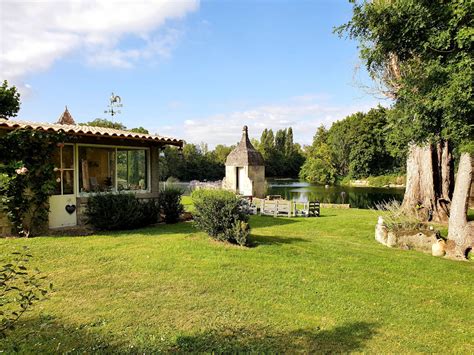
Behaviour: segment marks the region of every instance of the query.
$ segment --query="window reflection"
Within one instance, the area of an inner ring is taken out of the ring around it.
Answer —
[[[89,192],[112,191],[115,185],[115,149],[111,148],[81,147],[79,149],[79,186],[81,192]]]
[[[147,150],[129,149],[117,149],[117,187],[119,191],[124,190],[147,190]]]

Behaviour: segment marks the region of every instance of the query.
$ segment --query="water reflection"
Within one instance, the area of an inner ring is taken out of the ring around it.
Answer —
[[[283,198],[300,202],[304,202],[318,200],[323,203],[334,203],[349,204],[355,208],[363,208],[365,209],[373,207],[375,204],[383,201],[394,200],[402,201],[404,192],[404,188],[384,188],[362,187],[330,186],[326,187],[296,180],[289,180],[267,179],[268,187],[268,193],[275,195],[282,195]]]

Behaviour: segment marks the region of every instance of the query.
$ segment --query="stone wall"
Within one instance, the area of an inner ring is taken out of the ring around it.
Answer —
[[[248,169],[248,175],[250,179],[253,183],[252,190],[252,195],[256,197],[262,198],[265,196],[266,190],[265,171],[265,167],[263,166],[249,166]]]
[[[239,192],[247,196],[264,197],[266,188],[265,175],[265,166],[250,166],[238,167],[239,169],[243,169],[244,172],[241,176],[239,180],[239,190],[241,191],[236,191],[237,171],[237,166],[226,166],[226,175],[223,181],[222,188],[233,191],[238,193]]]

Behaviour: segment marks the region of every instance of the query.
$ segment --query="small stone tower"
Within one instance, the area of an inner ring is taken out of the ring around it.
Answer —
[[[248,137],[248,127],[244,125],[241,141],[237,146],[228,156],[226,162],[226,175],[223,181],[223,188],[236,192],[245,196],[264,197],[265,191],[265,169],[263,157],[252,145]]]

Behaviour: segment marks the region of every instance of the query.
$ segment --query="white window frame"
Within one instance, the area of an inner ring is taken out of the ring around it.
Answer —
[[[63,146],[57,146],[59,153],[60,166],[59,167],[55,167],[55,168],[59,169],[54,171],[60,171],[60,189],[61,193],[59,194],[53,194],[50,196],[70,196],[75,194],[75,190],[77,190],[77,186],[78,180],[76,180],[77,175],[76,172],[76,150],[74,146],[74,144],[68,143],[63,143]],[[73,171],[73,186],[74,184],[73,193],[71,194],[64,194],[63,191],[63,171]],[[66,146],[72,146],[73,148],[73,167],[71,168],[63,168],[63,158],[62,160],[63,148]]]
[[[110,193],[116,194],[122,192],[138,194],[144,194],[151,193],[151,149],[147,147],[123,146],[113,145],[89,144],[85,144],[77,143],[75,150],[75,164],[77,168],[75,172],[77,184],[76,185],[76,192],[77,196],[82,197],[86,197],[91,196],[97,194],[93,192],[80,192],[79,165],[79,148],[81,147],[104,148],[115,149],[115,185]],[[131,190],[117,191],[117,149],[135,150],[143,150],[147,151],[146,157],[147,171],[147,189],[143,190]]]

